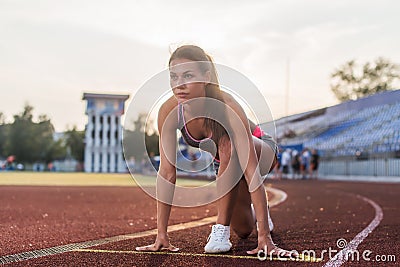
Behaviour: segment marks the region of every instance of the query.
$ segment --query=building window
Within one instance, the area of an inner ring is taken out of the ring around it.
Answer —
[[[115,155],[115,172],[118,172],[118,158],[119,154],[117,152]]]
[[[91,172],[94,172],[94,153],[91,153]]]
[[[102,162],[103,156],[101,152],[99,155],[99,172],[102,172]]]
[[[111,157],[110,153],[107,153],[107,172],[110,172],[110,161],[111,163],[110,157]]]

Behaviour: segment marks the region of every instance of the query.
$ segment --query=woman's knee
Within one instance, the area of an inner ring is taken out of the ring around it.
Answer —
[[[275,151],[267,144],[260,140],[259,140],[255,142],[256,150],[259,162],[261,174],[265,175],[272,171],[277,162],[277,159]]]
[[[251,225],[247,225],[249,226],[243,226],[239,228],[237,227],[232,227],[232,229],[239,238],[245,239],[249,237],[252,232],[254,227]]]

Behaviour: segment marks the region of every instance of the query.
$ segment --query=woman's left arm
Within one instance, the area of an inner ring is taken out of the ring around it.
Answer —
[[[267,211],[268,207],[268,201],[260,172],[259,166],[252,135],[250,129],[249,121],[244,111],[238,102],[232,97],[228,95],[224,100],[226,107],[229,128],[227,129],[231,142],[234,147],[233,151],[237,151],[237,156],[248,186],[251,198],[256,214],[258,238],[258,247],[246,253],[251,254],[256,254],[261,250],[270,255],[272,254],[286,257],[291,257],[298,254],[292,251],[292,252],[278,248],[273,242],[270,233],[268,222],[268,215]]]
[[[264,249],[264,245],[271,245],[268,243],[272,243],[268,224],[267,209],[267,200],[262,178],[259,169],[257,157],[250,127],[249,121],[244,111],[238,102],[231,97],[226,100],[227,108],[227,116],[229,119],[230,129],[232,129],[232,133],[228,133],[233,140],[233,144],[237,152],[238,159],[250,191],[252,201],[255,209],[257,222],[258,222],[258,235],[259,243],[262,247],[257,248],[256,252],[260,249]]]

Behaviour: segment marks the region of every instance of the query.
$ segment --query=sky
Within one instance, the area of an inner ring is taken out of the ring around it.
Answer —
[[[347,61],[354,59],[361,63],[383,57],[400,64],[400,37],[398,33],[400,2],[395,0],[338,0],[334,1],[316,0],[193,1],[161,0],[154,1],[48,0],[0,0],[0,110],[5,116],[7,122],[12,122],[14,114],[22,112],[24,104],[28,103],[34,107],[34,115],[46,114],[51,120],[57,132],[71,129],[74,125],[83,130],[86,122],[85,103],[82,99],[83,92],[130,94],[129,104],[135,93],[147,80],[167,67],[170,51],[182,44],[197,44],[214,57],[215,62],[234,68],[249,78],[257,87],[265,98],[275,119],[288,115],[333,105],[338,103],[330,89],[330,74]]]

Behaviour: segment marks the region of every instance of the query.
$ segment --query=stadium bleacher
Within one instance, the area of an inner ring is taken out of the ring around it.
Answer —
[[[322,156],[331,156],[335,157],[348,156],[354,156],[357,152],[361,152],[371,154],[379,154],[400,151],[400,90],[388,91],[353,101],[349,101],[341,104],[326,108],[286,117],[275,121],[278,141],[281,146],[288,147],[295,145],[310,148],[316,148]]]

